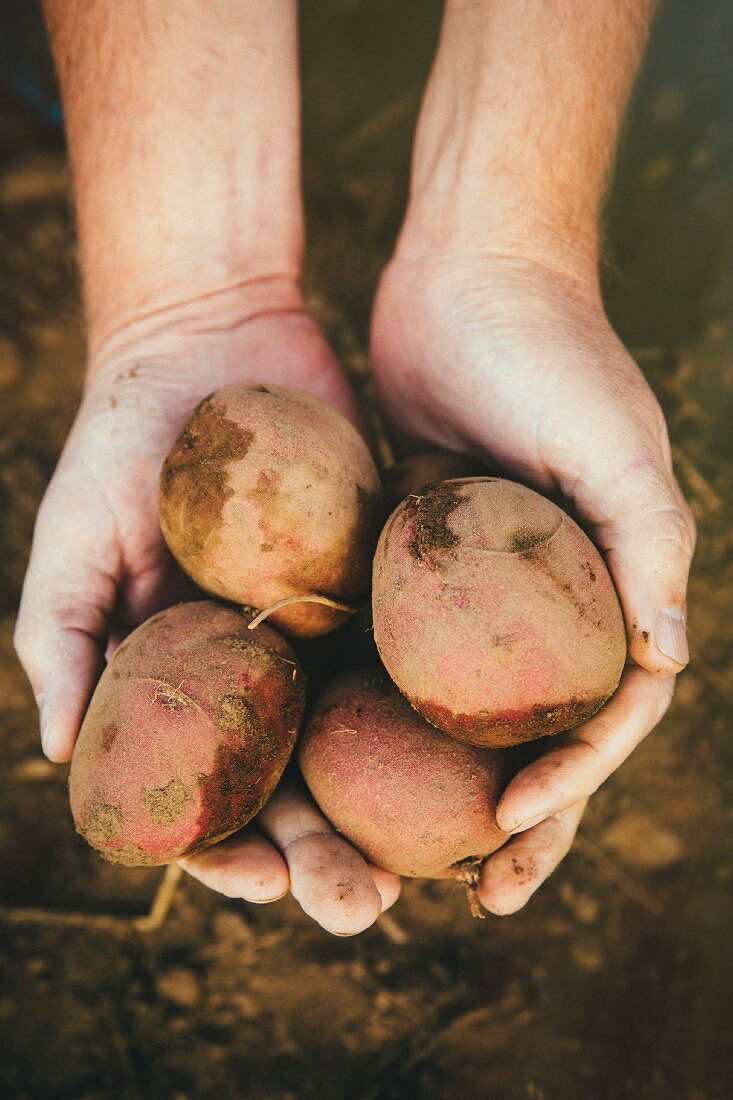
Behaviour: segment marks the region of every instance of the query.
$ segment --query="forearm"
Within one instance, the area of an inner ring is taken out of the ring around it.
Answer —
[[[73,176],[85,301],[91,353],[119,327],[166,307],[248,282],[282,276],[292,284],[300,272],[302,245],[299,155],[299,105],[295,0],[177,0],[175,6],[151,0],[109,3],[104,0],[45,0],[44,6],[61,85]]]
[[[578,251],[572,262],[588,267],[596,264],[598,214],[627,100],[646,40],[656,0],[616,0],[612,3],[590,3],[580,0],[447,0],[440,45],[426,94],[415,143],[411,200],[406,247],[432,234],[480,246],[485,239],[495,247],[534,253],[561,243]]]

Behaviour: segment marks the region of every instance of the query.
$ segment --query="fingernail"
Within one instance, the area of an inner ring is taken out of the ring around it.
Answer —
[[[282,899],[289,893],[289,888],[283,892],[275,896],[264,899],[256,899],[244,898],[242,899],[252,904],[264,905],[273,903]]]
[[[49,709],[46,693],[39,693],[36,699],[39,712],[39,719],[41,742],[43,751],[46,755],[50,730],[49,725]]]
[[[543,811],[519,823],[507,831],[513,834],[521,833],[530,829],[547,819],[552,813],[552,811]]]
[[[689,662],[689,652],[686,634],[686,621],[684,611],[678,607],[668,607],[661,610],[656,619],[654,631],[654,638],[657,648],[666,656],[682,667]]]

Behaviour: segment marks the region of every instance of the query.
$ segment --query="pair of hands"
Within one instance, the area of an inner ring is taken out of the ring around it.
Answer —
[[[513,838],[483,865],[477,896],[490,912],[506,915],[520,909],[568,851],[588,798],[661,718],[671,700],[675,675],[687,662],[684,626],[685,589],[694,543],[694,522],[672,473],[669,443],[662,413],[639,371],[610,328],[596,288],[519,257],[463,256],[434,263],[394,259],[382,279],[375,305],[371,350],[382,405],[395,427],[413,438],[471,452],[543,490],[559,490],[573,502],[609,563],[623,604],[632,661],[612,702],[586,725],[549,740],[544,753],[515,777],[499,804],[498,821]],[[126,633],[156,611],[192,593],[161,540],[157,509],[158,473],[165,454],[197,401],[217,387],[245,378],[310,390],[359,422],[347,382],[317,326],[305,311],[298,287],[276,279],[230,288],[128,326],[97,352],[75,424],[40,510],[16,630],[16,646],[38,700],[44,751],[54,761],[67,761],[104,658]],[[398,877],[367,863],[329,824],[303,790],[282,787],[249,828],[183,864],[189,873],[229,897],[267,903],[291,890],[303,909],[330,932],[348,936],[369,927],[400,895]]]

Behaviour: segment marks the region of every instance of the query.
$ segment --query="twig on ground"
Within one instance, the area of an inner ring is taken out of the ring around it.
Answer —
[[[183,871],[181,864],[173,863],[166,867],[158,886],[149,912],[146,916],[138,918],[134,921],[134,925],[137,930],[143,932],[151,932],[160,928],[165,921],[175,898]]]

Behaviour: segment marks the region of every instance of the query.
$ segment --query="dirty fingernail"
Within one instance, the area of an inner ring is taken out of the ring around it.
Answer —
[[[668,607],[659,612],[655,624],[654,637],[657,648],[666,656],[682,667],[689,662],[689,652],[686,634],[686,623],[684,611],[678,607]]]

